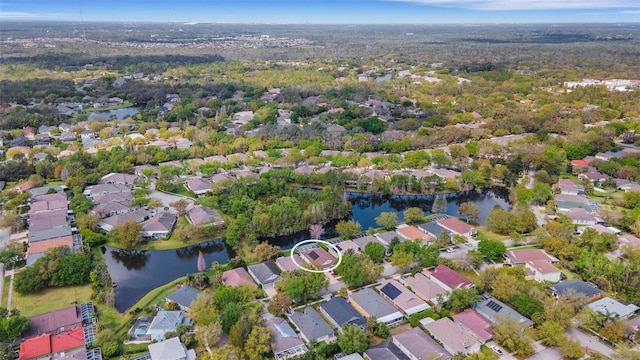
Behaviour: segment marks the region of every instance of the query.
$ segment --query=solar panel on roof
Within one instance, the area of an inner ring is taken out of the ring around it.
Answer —
[[[401,294],[401,291],[394,286],[390,283],[388,283],[379,290],[388,297],[393,300],[394,299]]]
[[[283,323],[275,324],[275,327],[281,335],[283,337],[291,338],[295,338],[298,337],[294,330],[289,325],[289,324],[285,322],[281,322]]]
[[[317,260],[319,257],[319,256],[315,251],[311,251],[309,254],[309,258],[310,256],[313,260]]]
[[[487,307],[488,307],[492,310],[496,312],[499,312],[503,307],[499,304],[498,304],[492,300],[487,303]]]

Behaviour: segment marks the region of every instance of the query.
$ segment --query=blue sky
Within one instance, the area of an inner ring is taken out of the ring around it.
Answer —
[[[0,21],[15,20],[47,20],[78,21],[82,18],[86,21],[139,21],[162,22],[247,23],[256,23],[377,24],[482,23],[592,22],[640,22],[640,0],[0,0]]]

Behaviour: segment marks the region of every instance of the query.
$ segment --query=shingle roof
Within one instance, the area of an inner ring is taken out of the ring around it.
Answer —
[[[290,256],[284,256],[276,259],[276,263],[280,269],[281,268],[284,271],[292,271],[300,269],[296,264],[294,264]],[[305,260],[300,256],[294,253],[293,257],[294,257],[297,264],[304,266]]]
[[[450,268],[445,265],[437,265],[435,269],[431,273],[431,277],[436,279],[453,289],[472,286],[475,285],[471,281]]]
[[[206,179],[200,178],[191,178],[186,181],[187,185],[191,190],[195,192],[202,191],[210,191],[212,187],[212,185],[210,181]]]
[[[175,337],[149,345],[148,348],[152,360],[190,360],[195,359],[195,352],[192,350],[187,350],[185,346],[181,342],[179,337]]]
[[[166,296],[166,299],[184,307],[189,307],[190,305],[202,291],[187,285],[182,287],[174,292]]]
[[[304,342],[285,320],[281,318],[277,318],[273,317],[266,320],[266,325],[271,335],[272,341],[274,345],[273,350],[275,354],[300,346],[304,346]]]
[[[640,307],[633,304],[631,304],[608,297],[603,298],[588,304],[588,307],[595,312],[603,314],[609,313],[621,318],[625,318],[629,317],[640,310]]]
[[[320,305],[320,309],[337,324],[341,327],[347,324],[354,324],[362,327],[366,327],[367,321],[361,314],[359,314],[343,297],[335,296],[327,302]]]
[[[68,225],[60,227],[29,232],[28,239],[29,243],[60,237],[72,235],[72,230]]]
[[[376,234],[376,236],[377,238],[388,244],[394,239],[392,238],[400,238],[398,234],[394,231],[383,232],[385,233]]]
[[[479,342],[472,334],[469,330],[459,324],[455,323],[447,317],[445,317],[425,325],[425,328],[448,349],[453,353],[467,353],[475,347],[479,348],[480,344]]]
[[[263,285],[270,284],[275,282],[279,279],[281,271],[272,261],[266,261],[261,263],[248,266],[248,271],[254,278],[257,282]]]
[[[455,218],[446,218],[448,219],[439,220],[438,222],[441,226],[446,228],[456,233],[461,234],[465,234],[469,233],[474,229],[471,226]]]
[[[452,316],[455,321],[465,326],[469,329],[481,340],[485,342],[493,338],[493,334],[492,323],[477,312],[472,309],[465,309],[464,311],[456,314]]]
[[[475,310],[490,321],[495,323],[501,317],[508,317],[520,324],[527,326],[533,326],[533,322],[505,304],[492,297],[487,297],[486,299],[479,302],[474,306]]]
[[[190,219],[193,224],[202,224],[211,222],[216,223],[225,222],[222,218],[215,210],[207,208],[201,206],[197,206],[188,211],[188,215]]]
[[[333,336],[333,331],[329,325],[325,322],[315,309],[309,306],[304,309],[304,313],[296,312],[290,315],[290,319],[294,324],[305,336],[310,341],[312,341],[327,336]]]
[[[379,295],[377,292],[370,288],[366,288],[350,295],[350,299],[359,306],[371,316],[376,316],[377,318],[381,318],[397,312],[397,310]]]
[[[437,223],[432,221],[433,222],[429,222],[421,224],[418,227],[424,231],[432,235],[437,237],[442,231],[448,231]]]
[[[506,252],[507,258],[511,260],[515,264],[537,261],[556,262],[558,261],[558,259],[548,254],[544,250],[538,249],[523,249],[521,250],[511,250]]]
[[[588,283],[577,279],[573,279],[563,282],[557,283],[551,286],[550,289],[559,296],[563,296],[565,293],[570,292],[580,293],[587,297],[589,297],[601,294],[600,290],[599,290],[595,284]]]
[[[176,216],[172,214],[167,212],[163,212],[155,215],[145,222],[142,227],[142,231],[171,231],[177,220]]]
[[[395,280],[390,280],[385,284],[379,285],[378,290],[398,308],[402,311],[409,315],[419,311],[425,310],[429,308],[425,301],[422,300],[402,285]]]
[[[422,273],[417,273],[412,277],[408,277],[404,280],[406,284],[411,287],[412,291],[425,300],[432,301],[430,300],[436,298],[438,294],[446,295],[447,291]]]
[[[364,351],[364,353],[368,359],[373,360],[410,360],[396,345],[389,341],[385,341],[385,342],[369,348]]]
[[[228,286],[232,286],[237,287],[235,286],[249,285],[255,287],[257,287],[256,283],[253,280],[249,274],[244,268],[240,267],[235,269],[225,271],[222,275],[221,282]]]
[[[80,309],[80,305],[75,305],[41,314],[30,317],[30,326],[28,332],[29,336],[37,335],[54,332],[61,328],[63,328],[67,330],[82,324],[82,315]]]
[[[158,330],[175,331],[175,328],[182,323],[183,311],[170,311],[160,310],[153,319],[149,326],[149,330]]]
[[[394,341],[400,344],[416,358],[421,359],[426,359],[433,355],[438,355],[445,359],[451,356],[446,350],[430,337],[420,328],[416,327],[405,331],[393,337]]]
[[[43,253],[47,251],[56,247],[62,246],[66,246],[70,248],[73,246],[73,236],[65,236],[62,237],[51,239],[30,243],[29,243],[27,251],[28,255]]]
[[[314,263],[323,268],[328,268],[334,265],[335,260],[333,256],[332,256],[325,250],[321,248],[313,248],[313,249],[302,252],[302,255],[310,261]]]

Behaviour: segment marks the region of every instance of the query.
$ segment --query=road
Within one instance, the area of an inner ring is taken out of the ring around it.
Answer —
[[[544,218],[540,212],[540,207],[536,204],[531,204],[530,207],[536,217],[537,225],[543,227],[546,223],[545,219]],[[526,188],[528,189],[532,189],[533,188],[534,180],[534,169],[530,168],[527,174],[528,178],[528,183],[527,181]]]
[[[609,358],[613,358],[617,353],[616,351],[600,342],[599,340],[581,330],[574,328],[570,328],[565,332],[571,337],[577,340],[581,343],[582,347],[586,348],[590,351],[595,351]]]

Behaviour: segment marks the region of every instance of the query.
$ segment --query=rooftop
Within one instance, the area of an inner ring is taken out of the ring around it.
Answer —
[[[553,292],[559,296],[563,296],[564,294],[572,292],[576,293],[580,293],[587,297],[597,296],[601,294],[600,290],[599,290],[595,284],[589,283],[576,279],[570,280],[554,284],[550,288]]]
[[[202,292],[197,289],[187,285],[181,287],[177,290],[170,294],[166,296],[166,299],[184,307],[188,307],[196,298]]]
[[[452,289],[468,287],[474,286],[473,282],[458,273],[445,265],[437,265],[435,269],[430,273],[431,277],[436,279],[447,286]]]
[[[79,305],[75,305],[41,314],[30,317],[30,326],[27,335],[30,336],[39,335],[47,333],[53,333],[61,329],[68,330],[81,325],[83,320]]]
[[[268,284],[274,283],[279,279],[281,271],[272,261],[266,261],[261,263],[248,266],[248,271],[254,278],[257,282],[263,285]]]
[[[405,287],[395,280],[390,280],[385,284],[379,285],[378,289],[382,295],[391,301],[395,306],[408,315],[427,309],[430,307],[425,301],[419,298],[413,293]]]
[[[466,353],[473,352],[473,348],[479,348],[480,343],[468,329],[446,317],[440,319],[425,325],[425,329],[428,331],[437,339],[452,353]]]
[[[310,306],[307,306],[303,313],[295,312],[290,315],[290,319],[294,324],[305,336],[310,342],[325,337],[331,337],[334,333],[330,326],[324,321],[317,311]]]
[[[420,328],[416,327],[417,328],[412,328],[394,336],[393,339],[394,343],[397,343],[403,347],[416,358],[421,359],[427,359],[434,355],[444,359],[448,358],[451,356],[445,349],[429,336]]]
[[[333,296],[328,302],[324,303],[319,306],[324,313],[341,327],[347,324],[354,324],[362,327],[366,327],[367,323],[366,319],[359,313],[342,297],[338,296]]]
[[[476,311],[472,309],[465,309],[465,310],[452,316],[455,321],[465,326],[469,329],[481,340],[485,342],[493,338],[493,332],[492,328],[493,324],[488,320],[482,316]]]
[[[473,227],[455,218],[446,218],[448,219],[439,220],[438,222],[441,226],[446,228],[456,233],[461,234],[466,234],[471,233],[474,229]]]
[[[418,273],[411,277],[406,277],[404,281],[406,285],[411,287],[412,291],[417,295],[423,299],[429,301],[437,297],[438,294],[446,295],[447,291],[434,282],[428,277],[422,273]]]
[[[247,285],[257,287],[256,283],[254,281],[251,277],[249,273],[244,268],[240,267],[235,269],[225,271],[222,275],[221,282],[226,285],[235,287],[240,286]]]
[[[376,291],[371,288],[366,288],[352,294],[348,297],[354,302],[368,314],[371,316],[375,316],[379,319],[392,314],[398,312],[395,308],[382,298]]]

